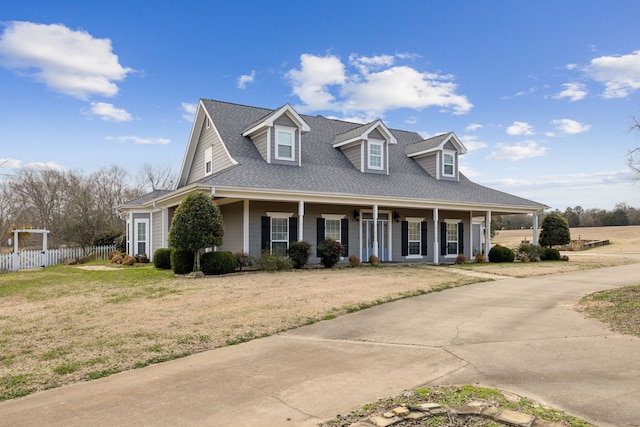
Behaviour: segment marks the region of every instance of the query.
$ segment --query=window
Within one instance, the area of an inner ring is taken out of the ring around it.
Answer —
[[[421,222],[411,221],[408,224],[408,256],[417,255],[421,255]]]
[[[341,241],[341,219],[325,219],[325,239],[332,239],[339,242]]]
[[[284,255],[288,249],[289,237],[289,219],[282,217],[271,217],[271,249],[272,253],[278,253]]]
[[[134,222],[134,250],[136,255],[147,254],[148,243],[148,239],[149,219],[135,219]]]
[[[276,127],[276,151],[275,158],[279,160],[295,160],[295,151],[294,146],[295,136],[295,132],[293,129],[289,128]]]
[[[205,151],[204,155],[205,169],[205,176],[211,175],[212,173],[212,147],[208,147]]]
[[[446,222],[446,255],[458,255],[458,222]]]
[[[375,142],[370,140],[368,143],[368,168],[370,169],[383,170],[382,156],[383,157],[383,142]]]
[[[211,123],[208,117],[205,117],[205,128],[208,129],[211,127]]]
[[[443,154],[443,176],[454,177],[452,176],[455,176],[454,170],[455,172],[454,164],[455,156],[454,152],[446,152],[446,150]]]

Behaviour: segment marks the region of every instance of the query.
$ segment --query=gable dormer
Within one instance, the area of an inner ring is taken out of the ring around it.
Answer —
[[[405,153],[408,157],[413,159],[429,174],[439,180],[459,180],[459,156],[466,153],[466,148],[452,131],[445,134],[439,135],[411,144],[406,147]]]
[[[256,122],[250,125],[241,135],[250,138],[266,162],[272,164],[301,165],[301,138],[303,134],[310,132],[310,127],[294,109],[288,104],[270,113]]]
[[[372,173],[389,174],[389,146],[397,144],[396,138],[381,120],[376,121],[360,126],[342,134],[337,135],[332,142],[332,147],[340,149],[351,162],[360,172],[367,173]]]

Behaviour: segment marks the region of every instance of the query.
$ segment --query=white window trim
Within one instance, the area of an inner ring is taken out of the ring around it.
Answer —
[[[421,252],[419,255],[415,254],[412,255],[410,254],[405,257],[408,259],[422,259],[425,257],[422,253],[422,235],[420,235],[420,241],[419,239],[420,244]],[[405,220],[410,223],[417,223],[422,224],[420,223],[424,222],[425,218],[411,217],[405,217]],[[412,240],[407,239],[409,244]],[[408,249],[407,247],[407,251],[408,253]]]
[[[269,244],[270,252],[273,252],[273,243],[275,242],[279,243],[280,242],[286,242],[287,249],[289,248],[290,234],[290,230],[289,223],[287,220],[287,235],[285,240],[273,240],[273,219],[289,219],[294,214],[292,213],[268,212],[267,211],[267,215],[270,219],[270,229]]]
[[[278,160],[294,161],[296,157],[296,128],[289,127],[276,125],[274,128],[275,130],[275,159]],[[288,145],[286,144],[280,144],[279,142],[278,133],[280,132],[287,133],[291,135],[291,157],[280,156],[278,149],[279,145]]]
[[[151,241],[150,236],[151,231],[150,228],[150,219],[146,218],[134,218],[134,226],[133,230],[134,236],[133,242],[132,255],[141,255],[137,253],[138,247],[139,242],[145,242],[146,254],[149,258],[150,254],[150,245]],[[146,239],[144,240],[139,240],[138,229],[138,224],[144,223],[145,227]]]
[[[442,176],[452,178],[456,176],[457,167],[456,166],[456,152],[453,150],[443,150],[442,157]],[[445,155],[451,155],[452,157],[452,164],[451,162],[452,169],[452,173],[448,175],[445,171],[446,166],[448,165],[445,161]]]
[[[368,169],[373,170],[384,170],[384,141],[378,140],[369,139],[367,145],[367,161]],[[380,155],[379,153],[380,161],[380,165],[378,166],[372,165],[371,160],[371,146],[380,146]]]
[[[325,221],[325,238],[326,236],[326,222],[327,220],[331,220],[340,221],[345,218],[345,215],[333,214],[321,214],[321,216]],[[341,243],[342,241],[341,231],[342,232],[341,222],[339,222],[339,228],[338,230],[339,234],[339,238],[334,240]]]
[[[204,156],[204,175],[207,176],[211,175],[213,172],[213,147],[209,147],[205,149]],[[207,171],[207,167],[208,163],[210,166],[209,171]]]
[[[461,224],[462,220],[460,219],[445,219],[444,222],[448,224],[456,224],[456,244],[458,244],[459,235],[457,227],[460,222]],[[455,258],[459,255],[457,254],[447,254],[443,256],[446,258]],[[450,241],[446,240],[445,245]],[[458,246],[458,253],[460,248]],[[446,232],[445,235],[446,237]]]

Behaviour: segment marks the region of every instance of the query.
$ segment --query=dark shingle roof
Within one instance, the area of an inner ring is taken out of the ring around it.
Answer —
[[[424,151],[435,148],[437,147],[451,135],[451,133],[447,133],[438,135],[415,143],[406,145],[405,154],[409,155]]]
[[[429,148],[442,137],[446,138],[449,133],[425,140],[417,133],[390,129],[398,144],[389,146],[390,175],[365,173],[358,171],[340,150],[331,146],[338,135],[350,135],[352,130],[356,132],[367,125],[330,119],[320,116],[300,116],[311,126],[311,131],[302,136],[302,157],[301,166],[269,164],[264,160],[250,139],[241,135],[248,125],[257,122],[273,111],[266,109],[211,100],[202,100],[231,156],[237,161],[237,165],[201,180],[203,184],[244,188],[289,190],[302,192],[391,197],[442,202],[492,204],[542,209],[545,205],[479,185],[472,182],[461,174],[459,182],[437,180],[424,171],[414,160],[406,156],[407,151],[414,152]]]
[[[172,192],[172,190],[155,190],[136,199],[127,202],[123,204],[123,206],[134,205],[142,205],[162,196]]]

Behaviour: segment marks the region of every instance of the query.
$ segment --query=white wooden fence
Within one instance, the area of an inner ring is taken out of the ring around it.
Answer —
[[[108,259],[109,252],[114,251],[115,247],[111,245],[108,246],[98,246],[86,248],[86,252],[81,248],[77,247],[73,248],[65,248],[41,250],[31,250],[19,251],[16,253],[0,254],[0,273],[4,273],[24,269],[31,269],[44,267],[59,264],[63,264],[66,259],[83,258],[90,255],[91,259],[104,260]]]

